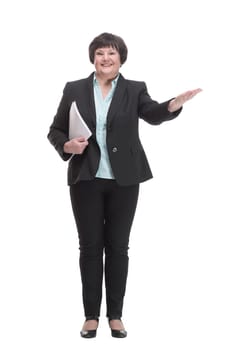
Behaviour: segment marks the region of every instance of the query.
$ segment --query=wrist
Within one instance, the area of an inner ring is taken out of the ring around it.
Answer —
[[[178,108],[175,108],[175,99],[173,99],[169,102],[168,106],[168,110],[171,114],[172,113]]]

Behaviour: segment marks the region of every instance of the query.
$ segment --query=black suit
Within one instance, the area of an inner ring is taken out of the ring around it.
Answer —
[[[167,110],[169,101],[160,104],[152,100],[148,94],[145,83],[127,80],[120,75],[117,84],[107,115],[107,135],[106,140],[109,157],[115,180],[99,179],[95,178],[100,158],[100,151],[96,138],[96,118],[93,87],[93,74],[87,78],[66,84],[62,99],[48,135],[50,141],[64,160],[68,160],[72,156],[63,152],[64,143],[68,141],[69,119],[69,109],[74,99],[82,116],[93,133],[83,154],[73,156],[69,162],[68,171],[68,183],[70,187],[70,192],[73,211],[79,235],[80,251],[80,265],[83,289],[83,299],[85,315],[93,318],[99,316],[102,294],[103,269],[105,268],[107,311],[107,316],[111,318],[121,317],[127,277],[128,265],[128,247],[130,230],[133,220],[138,198],[139,183],[150,179],[152,175],[147,159],[139,138],[138,129],[139,116],[151,124],[159,124],[164,121],[175,118],[181,112],[171,113]],[[103,267],[103,249],[105,253],[105,264]]]
[[[152,100],[148,94],[145,83],[125,79],[120,75],[114,95],[108,112],[107,121],[107,145],[110,161],[115,178],[119,185],[130,185],[142,182],[151,178],[152,174],[144,151],[139,138],[138,129],[138,117],[142,118],[149,123],[155,125],[167,120],[173,119],[179,114],[180,110],[175,113],[169,113],[167,108],[170,100],[160,104]],[[68,184],[71,185],[80,180],[90,180],[94,178],[97,171],[100,157],[100,152],[97,144],[95,135],[96,127],[96,119],[93,88],[93,73],[88,78],[68,83],[65,85],[63,96],[56,115],[50,129],[48,137],[51,142],[64,160],[68,160],[71,155],[64,153],[63,149],[64,143],[68,141],[69,117],[69,111],[71,103],[75,100],[82,116],[94,135],[89,140],[89,144],[83,154],[72,157],[68,169]]]

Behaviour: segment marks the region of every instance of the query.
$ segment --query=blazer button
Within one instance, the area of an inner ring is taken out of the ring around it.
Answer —
[[[112,152],[116,153],[118,151],[117,147],[113,147],[112,150]]]

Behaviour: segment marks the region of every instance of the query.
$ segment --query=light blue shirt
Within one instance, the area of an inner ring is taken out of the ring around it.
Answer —
[[[94,90],[94,96],[96,112],[96,137],[101,153],[99,165],[96,175],[96,177],[101,178],[110,179],[114,179],[114,175],[111,166],[108,153],[106,142],[106,133],[107,115],[110,104],[117,84],[118,76],[112,81],[112,85],[110,90],[107,96],[104,99],[102,95],[101,89],[95,75],[94,76],[93,84]]]

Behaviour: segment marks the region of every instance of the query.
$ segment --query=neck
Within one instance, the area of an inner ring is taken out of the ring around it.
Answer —
[[[116,78],[118,74],[114,76],[109,76],[103,75],[96,73],[95,74],[97,79],[99,83],[100,84],[106,86],[111,85],[112,81]]]

